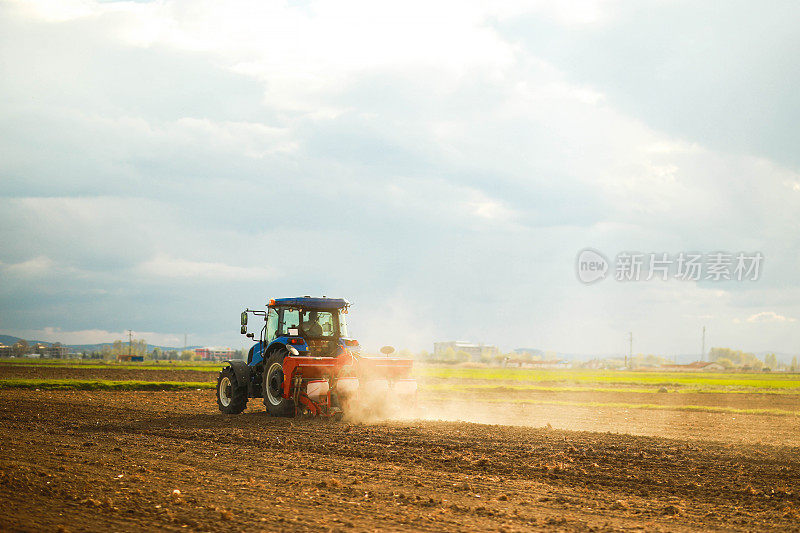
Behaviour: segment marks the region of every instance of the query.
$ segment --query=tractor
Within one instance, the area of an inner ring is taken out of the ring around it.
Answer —
[[[370,357],[363,355],[358,341],[348,335],[347,316],[350,304],[346,299],[301,297],[272,299],[263,310],[247,309],[241,313],[241,333],[254,341],[245,361],[230,359],[219,373],[216,392],[219,410],[227,414],[239,414],[245,409],[250,398],[262,398],[267,411],[271,416],[290,417],[299,415],[331,417],[357,411],[369,405],[392,403],[411,407],[416,401],[417,383],[410,376],[413,360],[389,356],[395,351],[387,345],[380,350],[385,356]],[[248,330],[248,316],[264,317],[258,340]]]

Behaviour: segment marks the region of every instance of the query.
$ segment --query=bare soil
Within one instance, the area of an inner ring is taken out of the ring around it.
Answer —
[[[0,401],[0,531],[138,531],[142,530],[253,531],[313,531],[618,530],[676,531],[693,530],[798,530],[800,515],[800,447],[796,444],[797,418],[744,415],[745,422],[731,426],[728,414],[680,412],[677,417],[644,419],[650,410],[633,410],[641,431],[661,436],[651,436],[453,422],[409,420],[368,424],[268,417],[257,399],[240,415],[226,416],[218,413],[212,391],[160,392],[109,392],[1,390]],[[483,405],[474,400],[463,406],[422,401],[421,412],[433,418],[453,415],[453,408],[485,416],[494,413],[519,424],[547,418],[566,427],[627,427],[612,421],[625,418],[626,411],[573,415],[574,409],[557,406]]]
[[[72,379],[95,380],[124,380],[147,381],[172,381],[209,382],[217,380],[217,372],[166,368],[160,369],[151,369],[103,368],[62,367],[55,365],[26,365],[0,364],[0,379],[16,378],[33,379]]]
[[[647,409],[619,407],[539,404],[535,403],[483,403],[456,396],[453,400],[425,400],[423,414],[427,419],[452,421],[467,420],[480,423],[540,427],[549,425],[557,429],[618,433],[647,436],[659,436],[689,440],[708,441],[724,441],[730,443],[755,444],[775,444],[800,447],[800,416],[784,416],[688,411],[676,409]],[[560,393],[554,398],[560,401],[575,399],[570,393]],[[610,401],[624,402],[630,399],[621,393]],[[533,396],[528,401],[537,401]],[[692,405],[685,403],[673,406]]]

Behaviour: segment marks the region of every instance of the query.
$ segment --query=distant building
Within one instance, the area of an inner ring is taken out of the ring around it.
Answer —
[[[498,354],[500,350],[495,346],[471,343],[462,341],[447,341],[443,342],[434,342],[434,354],[435,358],[440,359],[444,358],[446,352],[451,349],[455,352],[463,352],[467,353],[472,361],[480,361],[483,356],[491,357]]]
[[[705,362],[698,361],[687,364],[669,364],[661,365],[660,369],[666,371],[679,371],[702,372],[716,372],[725,370],[724,366],[716,362]]]
[[[117,358],[118,361],[127,362],[140,362],[144,361],[144,355],[123,354],[119,354]]]
[[[234,358],[235,352],[233,349],[225,347],[203,347],[194,349],[195,354],[199,356],[200,360],[209,361],[217,361]]]
[[[48,346],[42,343],[39,343],[31,347],[33,351],[43,357],[50,358],[66,358],[68,351],[67,347],[58,342]]]

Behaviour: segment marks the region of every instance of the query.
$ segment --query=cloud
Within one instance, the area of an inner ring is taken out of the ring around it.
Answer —
[[[183,279],[189,278],[193,279],[222,280],[220,281],[233,280],[261,281],[274,278],[278,275],[275,270],[267,267],[243,267],[214,262],[193,261],[185,259],[171,257],[164,255],[160,255],[142,263],[137,267],[137,271],[144,276],[150,276]]]
[[[0,261],[0,270],[6,275],[13,277],[32,277],[45,275],[55,267],[55,263],[49,258],[45,256],[38,256],[28,260],[12,264],[5,264]]]
[[[355,301],[353,326],[367,338],[429,349],[429,341],[452,338],[585,352],[624,350],[624,335],[635,326],[638,345],[651,351],[695,349],[698,320],[707,321],[720,345],[763,343],[784,351],[800,343],[800,333],[765,331],[752,339],[730,323],[733,317],[757,314],[766,306],[796,317],[800,247],[800,175],[786,146],[796,146],[796,132],[780,129],[795,107],[792,17],[782,19],[776,38],[750,47],[729,19],[681,17],[686,5],[655,4],[670,26],[638,7],[605,2],[541,3],[404,3],[389,7],[366,2],[292,4],[256,2],[90,2],[79,1],[0,4],[0,140],[0,231],[3,284],[0,294],[0,324],[9,329],[60,327],[64,331],[187,331],[223,344],[237,343],[236,313],[275,296],[333,293]],[[576,283],[573,267],[575,253],[588,246],[605,252],[762,251],[766,260],[762,278],[750,284],[619,284],[610,280],[589,289]],[[745,12],[762,29],[776,13],[750,8]],[[709,80],[705,66],[735,65]],[[757,98],[770,83],[776,100]]]
[[[776,313],[772,311],[766,311],[757,313],[750,316],[745,320],[750,323],[771,322],[795,322],[796,319],[784,316]]]
[[[797,152],[798,134],[793,126],[798,120],[798,108],[792,88],[800,81],[800,68],[787,51],[797,47],[800,41],[792,23],[798,13],[798,5],[790,1],[773,2],[768,9],[755,11],[748,2],[731,2],[722,12],[710,4],[686,1],[670,2],[588,3],[597,6],[595,22],[578,27],[551,16],[553,23],[546,23],[538,13],[533,12],[499,20],[497,27],[500,34],[564,73],[569,82],[588,85],[603,94],[614,107],[671,136],[697,142],[713,150],[764,157],[796,170],[800,167],[800,157]],[[746,37],[740,30],[745,25],[748,29]]]

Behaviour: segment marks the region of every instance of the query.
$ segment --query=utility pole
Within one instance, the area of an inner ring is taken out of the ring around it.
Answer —
[[[186,350],[188,345],[187,344],[187,338],[188,334],[186,332],[184,335],[184,351]]]
[[[628,367],[628,363],[629,359],[632,360],[632,350],[633,336],[632,332],[629,332],[629,354],[625,359],[625,366],[626,370]]]
[[[132,358],[132,331],[130,330],[128,330],[129,336],[129,360],[133,359]]]
[[[705,338],[706,328],[707,327],[703,326],[702,331],[702,346],[701,357],[701,361],[705,361]]]

